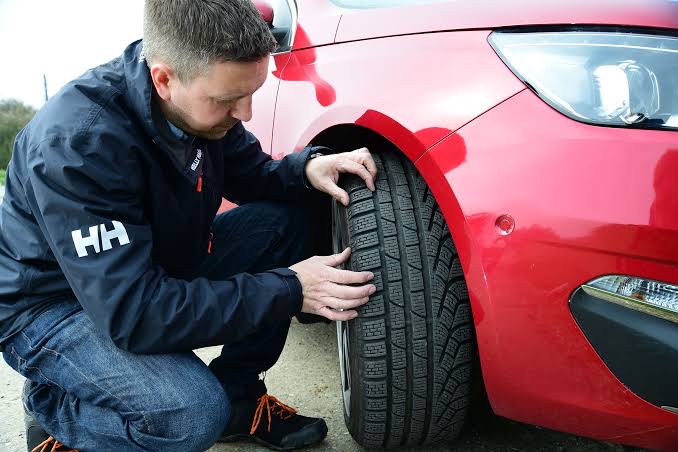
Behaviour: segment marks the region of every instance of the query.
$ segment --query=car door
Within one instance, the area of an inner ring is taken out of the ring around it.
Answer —
[[[277,74],[280,74],[289,59],[292,35],[293,17],[292,0],[271,0],[267,1],[255,1],[256,5],[269,25],[278,43],[278,47],[269,58],[269,73],[263,86],[253,95],[253,118],[245,125],[246,129],[253,133],[259,140],[264,151],[270,154],[277,93],[280,80]]]

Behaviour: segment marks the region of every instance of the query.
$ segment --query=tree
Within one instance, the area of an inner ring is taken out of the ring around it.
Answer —
[[[0,169],[6,168],[11,157],[14,141],[17,134],[32,118],[36,111],[34,108],[16,99],[4,99],[0,101]]]

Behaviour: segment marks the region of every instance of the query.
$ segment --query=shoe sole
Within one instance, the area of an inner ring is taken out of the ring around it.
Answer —
[[[226,436],[219,439],[219,442],[224,442],[224,443],[240,441],[241,440],[253,441],[272,450],[281,451],[286,451],[299,449],[316,444],[324,440],[328,432],[327,426],[324,422],[317,424],[322,426],[319,432],[320,437],[313,438],[314,435],[298,444],[287,446],[279,446],[267,442],[262,439],[252,435],[244,434],[238,434]],[[314,428],[316,424],[314,424],[308,427]]]

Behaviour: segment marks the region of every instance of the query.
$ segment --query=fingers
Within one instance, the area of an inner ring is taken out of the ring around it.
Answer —
[[[376,290],[376,286],[372,284],[368,284],[360,286],[348,286],[329,282],[325,284],[324,289],[328,295],[327,299],[331,301],[334,299],[338,299],[342,301],[357,299],[361,299],[373,294]],[[328,302],[330,306],[336,309],[347,309],[354,306],[333,305]]]
[[[374,278],[374,273],[367,271],[355,271],[345,270],[334,268],[340,265],[347,262],[351,253],[351,248],[347,247],[340,253],[327,256],[319,256],[321,262],[332,268],[326,269],[326,276],[328,281],[340,284],[365,284]]]
[[[345,299],[329,296],[324,296],[308,301],[304,301],[305,308],[301,311],[312,313],[323,316],[331,320],[349,320],[358,317],[358,312],[354,309],[366,304],[369,300],[369,296],[351,299]]]
[[[358,317],[358,312],[354,309],[368,302],[369,297],[347,300],[330,297],[325,297],[316,312],[317,314],[325,317],[331,320],[340,321],[350,320]]]
[[[345,299],[333,297],[324,297],[321,301],[321,306],[328,307],[332,309],[341,311],[354,309],[367,303],[370,297],[366,296],[365,297],[353,299]]]
[[[321,189],[325,192],[331,196],[343,205],[348,206],[349,201],[349,197],[348,193],[337,185],[332,180],[328,180]]]
[[[337,311],[333,310],[328,307],[324,307],[317,311],[317,314],[322,316],[330,320],[335,321],[346,321],[354,319],[359,316],[358,315],[357,311],[353,310],[343,311]]]
[[[316,307],[315,311],[319,314],[331,320],[348,320],[359,316],[355,308],[366,304],[369,300],[369,296],[374,293],[376,289],[374,285],[369,285],[357,287],[336,285],[332,283],[326,283],[324,292],[328,294],[318,298],[314,301]],[[350,312],[348,315],[343,312]]]
[[[361,177],[371,191],[375,191],[374,179],[372,173],[362,164],[347,158],[340,162],[338,170],[341,172],[354,174]]]
[[[329,267],[329,268],[324,269],[324,276],[327,282],[336,283],[340,285],[359,284],[364,284],[370,281],[374,278],[374,274],[369,271],[354,271],[334,268],[340,265],[347,262],[351,253],[350,247],[347,247],[340,253],[327,256],[318,256],[322,263]]]
[[[377,177],[377,169],[376,164],[369,151],[366,147],[361,148],[353,152],[358,153],[358,158],[359,158],[358,162],[365,166],[374,179]]]
[[[368,282],[374,278],[374,273],[367,271],[363,271],[361,272],[332,268],[328,270],[328,280],[340,284],[364,284]]]
[[[361,178],[365,183],[369,190],[375,191],[375,180],[377,173],[377,168],[373,158],[367,148],[361,148],[354,151],[342,153],[321,157],[307,164],[306,170],[308,179],[314,187],[328,194],[345,206],[348,206],[350,198],[347,192],[337,185],[338,177],[339,173],[346,173],[353,174]]]
[[[320,256],[321,262],[326,265],[331,267],[335,267],[342,264],[346,262],[350,256],[351,252],[351,248],[347,247],[340,253],[327,256]]]

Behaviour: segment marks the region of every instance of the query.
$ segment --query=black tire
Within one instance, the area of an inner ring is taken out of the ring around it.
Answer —
[[[378,167],[377,190],[372,194],[361,179],[351,176],[342,178],[341,185],[351,196],[348,208],[333,203],[333,242],[335,253],[349,245],[353,250],[347,268],[358,271],[368,270],[374,272],[377,291],[361,309],[357,320],[337,323],[346,424],[353,438],[364,447],[387,447],[430,444],[455,439],[461,430],[470,402],[473,354],[475,345],[469,299],[458,255],[441,212],[427,185],[410,162],[394,153],[373,155]]]

